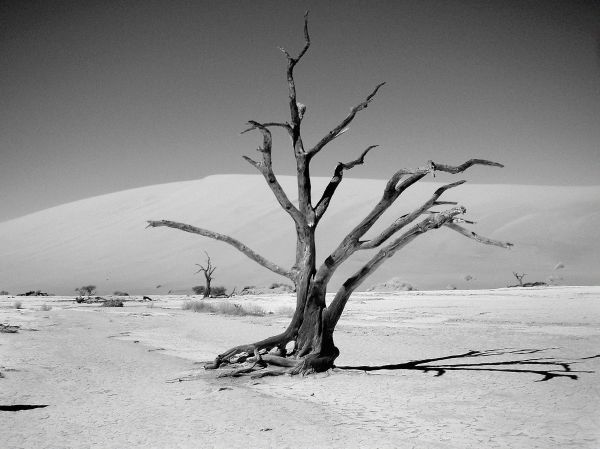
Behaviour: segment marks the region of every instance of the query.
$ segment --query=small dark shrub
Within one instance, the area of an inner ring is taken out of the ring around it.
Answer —
[[[0,295],[7,295],[11,294],[7,291],[4,290],[0,291]]]
[[[192,286],[192,291],[197,295],[203,295],[205,291],[205,286],[194,286],[193,288]]]
[[[32,291],[34,290],[24,293],[17,295],[20,296],[48,296],[48,293],[43,292],[40,290]]]
[[[104,301],[102,304],[103,307],[123,307],[124,303],[122,300],[118,299],[111,299]]]
[[[79,293],[80,296],[85,296],[83,295],[89,296],[93,295],[95,293],[96,287],[95,285],[87,285],[75,289],[75,291]]]
[[[225,296],[226,294],[226,287],[222,286],[214,286],[216,287],[211,287],[211,296]]]
[[[113,295],[118,296],[129,296],[129,294],[128,293],[123,291],[118,290],[114,292]]]
[[[107,300],[104,298],[99,296],[93,297],[94,298],[88,296],[88,297],[79,296],[74,299],[78,303],[83,303],[90,304],[102,302]]]

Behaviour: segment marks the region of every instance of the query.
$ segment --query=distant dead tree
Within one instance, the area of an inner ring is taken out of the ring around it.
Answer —
[[[522,273],[520,274],[516,272],[513,272],[513,274],[520,284],[516,285],[510,285],[507,287],[539,287],[548,285],[547,283],[542,281],[528,282],[524,283],[523,281],[524,277],[528,274]]]
[[[526,275],[527,275],[526,273],[522,273],[520,274],[517,272],[513,272],[513,276],[516,278],[519,283],[519,286],[523,286],[523,280]]]
[[[212,263],[211,258],[205,250],[207,261],[205,265],[200,264],[196,264],[199,268],[196,274],[203,272],[205,279],[205,287],[203,293],[203,298],[210,297],[211,293],[211,283],[214,278],[213,274],[216,268]]]
[[[317,250],[315,240],[316,231],[342,181],[345,172],[363,164],[366,156],[376,145],[369,146],[354,160],[338,163],[327,186],[318,200],[313,201],[311,188],[310,163],[329,144],[346,132],[357,114],[368,107],[384,83],[379,84],[364,100],[352,107],[348,115],[311,147],[306,146],[301,134],[302,119],[308,114],[306,106],[298,102],[294,70],[309,49],[310,41],[306,14],[304,24],[304,46],[297,57],[293,57],[287,50],[281,49],[287,60],[286,78],[288,87],[289,121],[258,122],[253,120],[248,122],[249,127],[243,133],[256,130],[263,137],[258,159],[243,158],[260,172],[282,208],[291,218],[296,234],[296,248],[293,266],[286,268],[267,259],[235,238],[213,231],[183,223],[166,220],[153,220],[148,222],[148,227],[168,227],[218,240],[229,244],[260,265],[292,281],[296,290],[296,309],[289,325],[282,333],[257,342],[234,347],[217,356],[206,368],[212,369],[231,364],[238,368],[224,375],[236,376],[255,372],[253,376],[276,375],[285,372],[293,374],[325,371],[333,367],[339,352],[333,341],[334,330],[351,295],[373,272],[398,251],[418,237],[430,231],[442,228],[450,229],[481,243],[508,248],[512,244],[483,237],[461,225],[470,224],[461,217],[466,211],[465,207],[453,202],[439,200],[443,193],[466,182],[462,180],[438,187],[429,198],[411,212],[399,217],[390,225],[374,237],[365,238],[366,234],[407,189],[428,175],[438,172],[458,174],[475,165],[503,167],[498,163],[480,159],[472,159],[455,166],[430,161],[420,169],[398,169],[387,182],[380,199],[373,207],[338,244],[319,267],[316,262]],[[296,165],[297,189],[297,203],[291,200],[278,181],[272,166],[272,129],[282,130],[289,136]],[[376,249],[367,262],[343,283],[330,303],[326,303],[327,285],[338,268],[356,252]],[[453,206],[446,209],[434,210],[437,206]],[[251,364],[239,365],[243,361]]]

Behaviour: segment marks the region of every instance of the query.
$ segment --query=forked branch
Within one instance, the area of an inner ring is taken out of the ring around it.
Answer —
[[[257,253],[235,238],[222,234],[201,228],[182,223],[166,220],[157,220],[159,221],[150,220],[147,227],[168,227],[181,230],[187,232],[197,234],[216,240],[224,242],[232,246],[254,261],[273,272],[294,281],[293,273],[268,260],[264,257]]]
[[[462,180],[449,184],[445,185],[437,189],[432,196],[427,201],[410,213],[401,217],[396,220],[376,237],[367,242],[361,244],[360,249],[370,249],[378,247],[401,229],[415,220],[421,215],[426,212],[432,207],[436,205],[445,204],[449,202],[440,202],[436,200],[447,190],[456,187],[465,183],[466,181]]]
[[[361,248],[374,248],[380,245],[405,226],[415,220],[423,212],[434,204],[429,205],[429,201],[409,215],[403,217],[393,224],[381,234],[370,242],[361,242],[360,240],[403,193],[407,189],[435,170],[457,173],[464,171],[473,165],[502,166],[498,163],[481,159],[471,159],[458,166],[451,166],[443,164],[439,164],[429,161],[427,167],[414,170],[400,169],[387,182],[381,199],[363,220],[354,228],[350,232],[324,262],[317,272],[316,281],[327,282],[331,277],[336,269],[355,252]],[[460,185],[464,181],[460,181],[442,187],[436,191],[431,199],[435,203],[439,197],[445,190]],[[405,174],[410,176],[404,178]]]
[[[286,56],[288,61],[287,70],[288,90],[291,124],[293,132],[292,139],[295,142],[299,134],[299,129],[302,116],[299,112],[299,106],[296,97],[296,90],[293,72],[295,66],[305,54],[310,46],[310,36],[308,30],[308,11],[306,11],[304,17],[304,34],[305,44],[297,58],[292,57],[288,51],[281,47],[279,48]]]
[[[315,207],[315,212],[317,221],[324,215],[337,188],[342,180],[344,171],[349,170],[358,165],[364,164],[364,159],[368,152],[379,145],[372,145],[365,149],[359,157],[351,162],[345,163],[339,162],[335,168],[334,173],[321,198]]]
[[[336,294],[333,300],[327,310],[327,325],[334,328],[338,321],[350,296],[362,283],[367,277],[389,258],[393,256],[397,251],[405,246],[419,236],[433,229],[437,229],[447,223],[452,221],[455,216],[465,213],[466,209],[462,206],[458,206],[453,208],[426,218],[412,227],[393,241],[385,246],[379,251],[358,271],[352,276],[345,281]]]
[[[327,257],[316,273],[315,280],[316,283],[327,283],[331,278],[336,269],[345,261],[360,247],[361,243],[360,239],[377,221],[402,193],[404,190],[424,177],[429,171],[413,171],[402,169],[394,174],[386,184],[382,197],[380,200],[363,220],[348,233],[333,252]],[[402,177],[407,174],[412,174],[407,178],[401,182]]]
[[[243,158],[257,169],[263,176],[282,208],[294,219],[295,223],[299,225],[304,222],[304,217],[296,207],[291,202],[275,176],[272,166],[272,136],[270,131],[266,125],[253,121],[247,122],[251,127],[247,130],[258,129],[263,136],[263,146],[258,149],[262,156],[262,161],[258,162],[244,155]]]
[[[214,266],[209,255],[206,251],[204,251],[207,258],[207,261],[206,266],[202,264],[196,264],[199,268],[196,274],[203,272],[204,274],[207,279],[210,278],[212,279],[212,275],[216,269],[217,267]]]
[[[266,122],[259,125],[266,128],[273,127],[280,127],[284,128],[291,136],[292,130],[292,129],[289,123],[285,122],[286,123],[280,122]],[[257,129],[258,127],[254,121],[250,121],[247,123],[251,126],[243,131],[239,134],[244,134],[253,130]]]
[[[308,152],[309,157],[312,157],[322,150],[325,146],[347,130],[347,126],[352,122],[358,112],[368,107],[369,104],[379,90],[385,83],[384,82],[377,85],[374,90],[370,93],[364,101],[353,107],[348,115],[335,127],[330,131],[310,150]]]

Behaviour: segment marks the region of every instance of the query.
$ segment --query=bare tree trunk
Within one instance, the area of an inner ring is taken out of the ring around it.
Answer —
[[[310,164],[313,158],[331,142],[348,131],[350,124],[359,112],[367,108],[384,83],[380,83],[364,100],[353,107],[345,118],[310,149],[305,149],[301,134],[302,120],[306,113],[306,106],[298,102],[293,69],[306,53],[310,45],[307,16],[304,17],[304,46],[297,57],[292,57],[285,49],[281,49],[287,59],[288,100],[290,115],[289,122],[248,122],[249,128],[242,132],[257,130],[263,137],[262,146],[257,149],[261,156],[259,161],[246,156],[245,160],[260,172],[282,208],[292,219],[297,235],[295,261],[290,270],[268,260],[235,238],[191,225],[165,220],[149,221],[148,227],[169,227],[200,235],[227,243],[267,269],[292,281],[296,288],[296,309],[288,326],[284,332],[254,343],[234,347],[217,356],[206,368],[211,369],[229,365],[237,368],[223,375],[236,376],[252,373],[256,376],[321,372],[333,367],[339,352],[332,335],[351,295],[378,267],[413,240],[431,230],[448,228],[480,243],[510,248],[511,244],[483,237],[458,225],[474,223],[459,217],[467,211],[455,202],[438,200],[443,193],[466,182],[461,180],[438,188],[431,197],[413,211],[398,218],[379,234],[367,241],[363,237],[406,190],[429,174],[440,172],[458,174],[475,165],[503,167],[498,163],[480,159],[471,159],[457,166],[428,162],[426,166],[415,170],[401,169],[395,172],[385,186],[381,199],[373,208],[341,241],[335,250],[317,268],[316,257],[315,232],[321,219],[326,212],[346,171],[363,164],[366,156],[376,145],[368,146],[357,159],[336,166],[331,179],[318,202],[313,206],[310,173]],[[298,206],[291,201],[279,183],[272,167],[272,142],[271,127],[285,130],[291,139],[296,165]],[[354,252],[372,249],[379,250],[364,266],[343,283],[330,304],[326,304],[327,285],[336,271]],[[199,265],[206,278],[205,296],[209,295],[213,268],[207,253],[208,262],[206,267]],[[444,204],[456,206],[443,211],[433,209]],[[266,366],[276,367],[265,371]],[[292,341],[293,349],[287,350]]]
[[[211,296],[211,284],[212,278],[205,272],[205,287],[204,296],[202,297],[206,298]]]

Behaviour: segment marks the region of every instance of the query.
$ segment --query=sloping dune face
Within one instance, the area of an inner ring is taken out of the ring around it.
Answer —
[[[263,285],[286,280],[257,265],[226,244],[168,228],[145,229],[147,219],[167,219],[187,223],[233,236],[276,263],[292,266],[295,246],[294,231],[291,220],[281,209],[261,177],[252,175],[217,175],[198,180],[151,186],[85,199],[0,223],[0,289],[16,293],[37,289],[58,294],[72,294],[75,288],[85,284],[97,285],[101,294],[123,289],[130,293],[163,294],[169,291],[183,293],[203,282],[194,264],[204,262],[206,250],[217,267],[214,284],[241,288],[248,285]],[[391,278],[399,278],[419,289],[504,287],[515,282],[512,271],[528,273],[524,281],[547,281],[550,277],[558,284],[594,285],[600,283],[600,240],[596,237],[600,224],[600,187],[564,187],[467,184],[448,191],[443,199],[457,201],[468,209],[466,217],[478,223],[471,228],[482,235],[513,242],[516,246],[510,250],[480,245],[448,229],[435,230],[421,237],[400,252],[363,284],[362,289]],[[373,206],[380,196],[385,184],[382,180],[345,179],[318,231],[319,260],[323,260],[345,235]],[[372,236],[386,224],[426,200],[439,184],[425,183],[410,188],[367,236]],[[333,288],[358,269],[373,253],[361,252],[347,262],[331,282]],[[291,199],[295,199],[295,178],[282,176],[280,180]],[[329,179],[317,177],[313,182],[313,197],[318,199]]]

